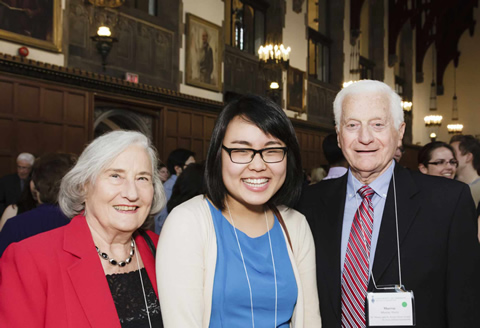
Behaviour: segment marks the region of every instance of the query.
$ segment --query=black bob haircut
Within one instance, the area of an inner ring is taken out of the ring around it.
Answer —
[[[285,143],[288,149],[286,158],[287,162],[286,171],[286,178],[283,185],[267,203],[268,206],[286,205],[290,207],[294,206],[300,196],[303,182],[303,174],[301,160],[300,149],[294,129],[290,120],[279,106],[268,98],[252,95],[248,95],[232,101],[224,108],[218,117],[217,121],[213,130],[205,164],[205,176],[206,194],[215,206],[221,210],[225,209],[225,200],[228,193],[223,181],[222,172],[222,145],[228,124],[236,117],[240,117],[246,121],[255,125],[266,134],[278,139]]]

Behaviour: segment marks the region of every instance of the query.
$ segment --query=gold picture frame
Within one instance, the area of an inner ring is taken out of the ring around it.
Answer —
[[[301,113],[303,113],[305,108],[305,72],[295,68],[289,66],[287,73],[287,109]]]
[[[218,92],[222,92],[221,75],[221,67],[222,61],[221,56],[222,52],[221,33],[221,27],[214,24],[192,14],[186,14],[186,54],[185,58],[186,62],[185,82],[186,84]]]
[[[32,8],[16,7],[8,0],[0,0],[0,38],[5,40],[14,42],[23,45],[55,52],[62,52],[61,44],[62,40],[62,13],[61,0],[50,0],[42,2],[33,2]],[[41,4],[45,5],[42,9]]]

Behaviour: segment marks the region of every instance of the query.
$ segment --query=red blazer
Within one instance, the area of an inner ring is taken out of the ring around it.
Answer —
[[[107,281],[89,229],[84,216],[77,216],[66,226],[34,236],[19,243],[15,243],[8,247],[0,260],[0,320],[1,326],[13,328],[19,327],[102,327],[121,328],[120,323]],[[145,267],[156,294],[158,295],[155,272],[155,259],[143,237],[139,236],[135,239]],[[157,245],[158,235],[149,232],[153,242]],[[131,265],[136,265],[135,259]]]

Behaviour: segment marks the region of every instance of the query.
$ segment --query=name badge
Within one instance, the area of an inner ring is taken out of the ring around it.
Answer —
[[[415,326],[414,296],[412,291],[403,291],[401,292],[371,292],[367,293],[367,323],[369,327],[382,326]]]

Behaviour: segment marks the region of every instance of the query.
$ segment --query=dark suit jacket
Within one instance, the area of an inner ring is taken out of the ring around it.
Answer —
[[[4,211],[7,206],[12,204],[16,204],[20,198],[21,192],[20,178],[17,173],[6,175],[0,179],[0,217]]]
[[[414,292],[416,312],[416,327],[428,327],[441,328],[480,327],[480,246],[476,237],[476,219],[474,206],[469,187],[465,184],[444,178],[427,176],[417,172],[413,172],[396,165],[394,172],[396,187],[402,274],[402,282],[406,288]],[[341,327],[341,281],[340,254],[342,227],[348,174],[340,178],[323,181],[306,189],[297,207],[307,218],[314,236],[316,247],[317,280],[323,328]],[[389,188],[382,220],[373,267],[373,272],[377,285],[398,284],[399,280],[397,255],[393,185],[391,181]],[[370,278],[369,291],[373,290],[373,284]]]
[[[29,211],[20,214],[7,220],[3,228],[0,232],[0,257],[1,257],[6,248],[12,243],[20,241],[27,238],[68,224],[70,221],[63,213],[57,205],[47,204],[42,204],[37,207]]]
[[[66,226],[37,235],[9,246],[0,260],[0,322],[2,327],[78,327],[121,328],[114,302],[98,255],[91,234],[84,217],[78,215]],[[137,250],[141,255],[144,265],[158,298],[155,273],[155,259],[143,237],[136,237]],[[149,233],[156,246],[158,235]],[[136,266],[135,259],[130,265]]]

